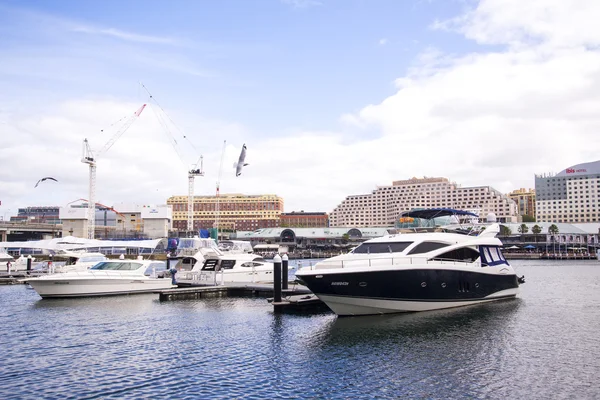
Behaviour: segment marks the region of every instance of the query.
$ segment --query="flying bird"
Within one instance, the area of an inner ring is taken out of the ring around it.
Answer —
[[[41,179],[37,181],[37,182],[34,187],[34,188],[38,188],[37,187],[39,184],[40,183],[47,180],[52,180],[56,182],[58,182],[55,178],[51,177],[45,177]]]
[[[246,151],[246,145],[244,144],[241,151],[238,161],[234,163],[234,167],[236,170],[236,176],[240,176],[242,171],[243,167],[248,165],[249,164],[245,163]]]

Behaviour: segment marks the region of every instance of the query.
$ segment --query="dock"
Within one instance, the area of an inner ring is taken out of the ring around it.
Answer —
[[[27,273],[27,271],[16,271],[11,273],[5,272],[0,272],[0,285],[6,285],[23,284],[26,282],[22,282],[22,279],[39,276],[46,273],[39,271],[30,271],[30,274]]]
[[[159,301],[171,301],[197,299],[220,297],[265,297],[274,307],[274,312],[279,313],[284,313],[288,312],[292,313],[305,312],[326,311],[330,309],[315,295],[310,290],[304,286],[296,284],[290,285],[290,289],[282,289],[282,302],[273,302],[274,288],[272,284],[244,283],[224,283],[226,284],[215,286],[192,286],[161,290],[154,293],[159,293]]]

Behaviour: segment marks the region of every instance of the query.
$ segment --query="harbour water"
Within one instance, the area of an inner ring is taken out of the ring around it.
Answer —
[[[157,294],[99,298],[43,300],[26,285],[0,286],[0,399],[223,398],[285,398],[354,399],[358,398],[487,399],[600,399],[600,263],[596,261],[512,261],[519,275],[527,277],[518,299],[449,310],[389,316],[339,318],[330,313],[303,315],[276,315],[264,298],[221,298],[159,303]]]

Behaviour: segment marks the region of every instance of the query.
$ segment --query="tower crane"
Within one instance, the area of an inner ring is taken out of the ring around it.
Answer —
[[[95,214],[96,170],[96,166],[97,158],[107,152],[123,134],[135,121],[140,115],[146,106],[144,103],[131,117],[127,118],[121,127],[95,155],[95,157],[91,149],[87,138],[84,139],[83,144],[83,152],[81,162],[89,165],[89,185],[88,208],[88,222],[87,239],[94,239],[95,233]]]
[[[189,232],[193,231],[193,215],[194,193],[194,182],[196,176],[204,176],[203,165],[203,158],[201,155],[199,160],[200,168],[193,169],[199,164],[197,163],[191,167],[193,168],[188,171],[188,208],[187,227],[187,231]]]
[[[186,166],[189,165],[185,162],[180,149],[180,147],[169,127],[169,123],[176,128],[179,132],[182,138],[188,141],[188,145],[197,153],[197,152],[193,144],[175,123],[149,91],[144,84],[140,82],[140,86],[145,90],[148,96],[148,102],[159,123],[164,129],[164,131],[172,145],[181,162]],[[194,212],[193,208],[194,204],[194,187],[195,177],[200,176],[204,176],[203,165],[202,166],[203,158],[201,155],[199,159],[188,172],[188,182],[187,223],[187,230],[189,235],[194,229],[193,225],[194,217]],[[159,108],[160,114],[154,109],[153,104]],[[200,168],[198,168],[198,164],[200,164]]]
[[[219,234],[220,212],[220,184],[222,168],[225,151],[226,145],[226,140],[224,140],[222,153],[218,175],[218,178],[216,184],[216,216],[215,221],[216,235],[216,239],[218,243],[219,238]]]

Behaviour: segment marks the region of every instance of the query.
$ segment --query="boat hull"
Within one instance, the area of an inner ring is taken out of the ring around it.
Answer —
[[[121,295],[144,293],[150,293],[160,290],[172,288],[171,279],[139,279],[133,278],[121,279],[41,279],[32,279],[27,281],[36,291],[43,298],[56,298],[77,297]]]
[[[243,268],[245,269],[235,269],[216,272],[212,271],[194,271],[180,272],[176,275],[176,279],[179,286],[210,285],[218,285],[222,283],[273,283],[273,269],[254,270]]]
[[[309,274],[297,274],[310,290],[324,302],[339,316],[382,314],[392,313],[424,311],[464,306],[514,297],[518,294],[518,279],[512,270],[508,273],[497,273],[492,267],[486,272],[476,272],[463,270],[424,268],[422,269],[412,269],[350,272],[342,271],[332,273],[313,271]]]

